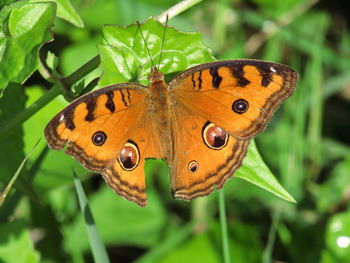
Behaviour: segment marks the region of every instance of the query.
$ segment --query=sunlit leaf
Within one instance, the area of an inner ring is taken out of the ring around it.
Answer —
[[[50,30],[53,24],[53,20],[55,16],[56,9],[54,4],[50,3],[34,3],[32,4],[26,4],[19,7],[14,7],[8,16],[1,13],[9,13],[9,9],[1,10],[0,14],[0,22],[2,19],[2,24],[0,28],[0,94],[10,81],[12,82],[21,83],[27,79],[38,67],[38,51],[43,44],[51,40],[52,36]]]

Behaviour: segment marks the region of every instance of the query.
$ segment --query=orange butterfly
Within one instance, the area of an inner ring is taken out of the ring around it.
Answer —
[[[147,204],[144,169],[145,158],[160,158],[165,160],[170,168],[171,184],[173,197],[188,200],[211,193],[216,188],[221,188],[241,164],[246,152],[250,139],[263,130],[274,112],[283,101],[293,93],[298,76],[294,70],[285,65],[257,60],[225,60],[197,65],[182,72],[176,76],[167,84],[164,80],[164,76],[157,67],[153,67],[149,78],[149,87],[134,83],[121,83],[108,86],[92,92],[76,100],[55,116],[45,128],[45,136],[51,148],[60,150],[68,144],[66,152],[84,165],[88,170],[100,172],[110,186],[120,195],[142,206]]]

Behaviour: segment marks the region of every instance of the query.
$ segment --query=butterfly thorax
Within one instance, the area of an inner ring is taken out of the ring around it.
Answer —
[[[170,100],[169,96],[168,87],[164,80],[164,76],[156,67],[152,67],[152,73],[147,77],[150,83],[148,88],[150,92],[152,107],[153,115],[155,126],[156,132],[159,136],[159,140],[163,146],[163,149],[168,149],[170,148],[168,144],[171,139],[170,116]],[[171,158],[170,150],[165,150],[164,155],[166,159]]]

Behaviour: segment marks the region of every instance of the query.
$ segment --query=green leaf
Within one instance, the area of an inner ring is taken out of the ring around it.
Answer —
[[[136,24],[125,27],[115,26],[104,26],[103,30],[104,44],[98,47],[101,57],[101,66],[104,72],[100,80],[100,85],[105,85],[120,82],[136,81],[145,84],[147,83],[147,77],[151,71],[152,64],[148,55],[145,43]],[[214,60],[210,50],[202,43],[200,33],[187,33],[179,31],[171,27],[167,27],[162,52],[162,60],[160,63],[160,70],[165,74],[177,73],[197,64]],[[150,18],[145,23],[141,24],[141,29],[144,36],[154,64],[158,65],[161,52],[162,42],[164,31],[164,26],[154,18]]]
[[[33,0],[30,2],[55,2],[57,5],[57,17],[61,18],[78,27],[83,28],[84,24],[82,20],[79,15],[74,8],[70,0]]]
[[[33,263],[40,262],[40,256],[38,252],[34,250],[30,234],[25,225],[23,221],[18,220],[10,223],[0,225],[0,262],[13,263],[21,262],[26,263]]]
[[[23,83],[38,67],[38,51],[43,44],[44,43],[50,41],[52,37],[50,32],[56,12],[55,5],[51,3],[33,3],[13,8],[8,17],[2,24],[0,31],[0,93],[10,82]],[[3,13],[0,17],[3,18]],[[2,10],[0,14],[4,11]]]
[[[61,77],[57,70],[58,63],[58,59],[55,55],[55,54],[49,51],[48,51],[45,59],[44,59],[40,57],[40,61],[38,69],[41,75],[47,80],[54,83],[55,79],[60,79]]]
[[[247,155],[243,161],[243,165],[235,172],[235,177],[243,179],[260,187],[274,194],[279,197],[291,202],[296,202],[292,196],[283,188],[273,175],[262,159],[257,149],[254,141],[252,141],[248,149]]]
[[[76,190],[78,196],[79,204],[83,217],[84,217],[85,225],[87,229],[89,240],[93,256],[95,262],[110,262],[108,256],[106,249],[102,241],[101,240],[99,232],[97,228],[91,211],[84,191],[81,183],[74,173],[74,182]]]

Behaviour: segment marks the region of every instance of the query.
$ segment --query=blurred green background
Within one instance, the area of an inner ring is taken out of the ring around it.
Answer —
[[[231,262],[300,262],[311,263],[350,262],[350,37],[349,26],[350,22],[349,3],[345,0],[249,0],[203,0],[171,19],[168,24],[180,30],[201,32],[205,44],[213,50],[213,55],[218,59],[254,58],[284,63],[297,70],[300,78],[296,91],[276,113],[266,130],[255,139],[263,159],[280,182],[296,200],[297,204],[289,203],[255,186],[237,178],[232,179],[224,186]],[[218,192],[191,202],[176,201],[171,198],[167,166],[161,161],[148,160],[146,168],[149,206],[142,209],[114,194],[105,184],[100,176],[94,176],[62,152],[50,151],[43,139],[29,158],[14,186],[0,208],[0,262],[94,262],[83,217],[80,211],[73,181],[72,166],[82,181],[92,213],[111,262],[223,262],[218,200]],[[57,0],[57,14],[53,4],[36,6],[35,1],[0,0],[0,88],[3,92],[0,102],[0,191],[2,192],[38,139],[43,137],[43,130],[49,120],[69,102],[53,87],[54,80],[49,76],[68,76],[99,54],[96,46],[102,43],[102,25],[107,24],[128,25],[138,19],[142,22],[151,15],[156,16],[179,2],[175,1],[145,0]],[[76,91],[103,73],[95,63],[87,76],[75,82]],[[38,61],[38,49],[42,57],[48,56],[46,67],[53,69],[49,75]],[[35,26],[25,29],[25,22],[30,20]]]

